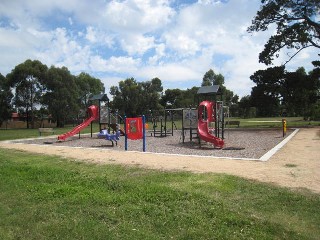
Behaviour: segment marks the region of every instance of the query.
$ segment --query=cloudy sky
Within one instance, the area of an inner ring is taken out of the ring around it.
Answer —
[[[240,96],[249,95],[253,84],[249,78],[256,70],[267,68],[262,64],[258,64],[258,55],[274,30],[270,28],[268,32],[249,34],[246,30],[260,6],[260,0],[75,0],[0,0],[0,73],[5,76],[17,65],[28,59],[36,59],[49,66],[54,65],[58,67],[65,66],[75,75],[84,72],[102,80],[108,94],[110,86],[118,85],[118,81],[133,77],[138,81],[146,81],[158,76],[162,81],[164,88],[176,88],[185,89],[201,85],[203,76],[210,68],[224,76],[227,88]],[[307,70],[311,69],[310,62],[316,58],[311,49],[300,53],[287,67],[294,70],[300,66],[304,66]],[[285,62],[288,58],[284,52],[275,63],[279,64]]]

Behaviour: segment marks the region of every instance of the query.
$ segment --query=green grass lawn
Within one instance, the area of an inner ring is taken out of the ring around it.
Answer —
[[[195,174],[184,172],[165,172],[129,167],[81,163],[57,157],[31,154],[13,150],[0,149],[0,239],[194,239],[320,239],[320,196],[306,191],[294,191],[223,174]]]
[[[240,127],[243,128],[278,128],[282,127],[282,118],[280,117],[273,117],[271,118],[252,118],[248,119],[238,118],[225,118],[225,121],[240,121]],[[287,122],[287,126],[288,128],[301,127],[320,126],[320,121],[306,121],[301,117],[290,117],[286,118]],[[178,129],[182,129],[182,121],[178,119],[177,119],[173,122],[175,123],[174,130],[176,126]],[[167,121],[167,129],[171,129],[172,125],[171,121]],[[149,127],[149,131],[153,129],[153,124],[150,122],[148,122]],[[155,129],[160,129],[161,123],[160,125],[160,121],[157,122],[157,128]],[[233,128],[237,128],[237,126],[231,125],[227,126]],[[163,124],[164,126],[164,121]]]
[[[258,127],[267,128],[282,127],[282,118],[280,117],[274,117],[270,118],[254,118],[246,119],[234,118],[230,118],[230,120],[236,120],[240,121],[240,127],[247,128],[256,128]],[[307,121],[302,119],[304,118],[300,117],[288,117],[284,119],[286,119],[288,128],[303,127],[320,126],[320,121]]]
[[[39,134],[38,129],[0,129],[0,141],[5,140],[11,140],[25,138],[39,137]],[[69,126],[67,126],[63,128],[54,128],[54,134],[57,135],[65,133],[73,129],[76,126],[67,125]],[[90,124],[89,126],[82,130],[81,134],[91,133],[91,129]],[[95,123],[93,125],[93,133],[95,133],[99,131],[99,124]],[[44,136],[48,136],[52,134],[46,133],[45,133],[41,135]]]

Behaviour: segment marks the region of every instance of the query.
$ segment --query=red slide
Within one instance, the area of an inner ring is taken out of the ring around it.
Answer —
[[[89,116],[84,122],[80,124],[70,131],[64,134],[58,136],[58,140],[62,140],[63,141],[72,136],[73,136],[78,133],[83,129],[87,127],[90,123],[98,118],[98,107],[94,105],[88,107],[87,111],[89,115]]]
[[[208,126],[209,122],[215,121],[212,116],[213,116],[213,104],[215,103],[208,101],[204,101],[202,102],[201,102],[198,108],[198,134],[200,138],[204,141],[212,143],[215,147],[222,148],[224,145],[224,141],[220,138],[214,136],[209,132],[209,128]],[[204,113],[204,108],[206,108],[207,117],[206,119],[202,119],[202,117]]]

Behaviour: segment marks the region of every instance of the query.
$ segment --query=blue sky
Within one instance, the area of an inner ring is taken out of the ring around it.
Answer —
[[[37,59],[49,66],[53,65],[57,67],[65,66],[75,75],[84,72],[102,80],[108,94],[110,86],[118,85],[118,81],[133,77],[138,81],[146,81],[158,76],[162,81],[164,88],[176,88],[185,89],[201,85],[203,75],[210,69],[225,76],[225,86],[240,96],[250,94],[253,84],[249,77],[257,70],[266,68],[266,66],[258,63],[258,56],[267,40],[273,32],[272,28],[265,32],[252,34],[246,33],[247,29],[260,6],[260,0],[123,0],[56,0],[52,1],[34,0],[0,0],[0,73],[6,75],[17,65],[28,59]],[[301,66],[311,70],[310,62],[317,57],[311,48],[299,53],[287,66],[288,70],[294,70]],[[288,59],[287,53],[281,53],[275,64],[281,64]]]

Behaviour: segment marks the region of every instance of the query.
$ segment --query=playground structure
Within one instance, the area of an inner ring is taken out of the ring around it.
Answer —
[[[86,119],[80,124],[74,128],[70,131],[66,133],[59,135],[58,138],[59,141],[64,141],[68,138],[73,136],[78,133],[92,123],[92,121],[96,120],[99,116],[99,109],[97,106],[93,105],[89,107],[88,106],[87,112],[89,116],[87,119]]]
[[[66,133],[59,135],[58,138],[59,141],[64,141],[69,138],[79,133],[79,139],[80,137],[80,132],[85,128],[91,124],[91,138],[93,134],[92,129],[92,122],[98,120],[99,124],[100,133],[99,133],[98,137],[106,137],[106,140],[110,140],[112,142],[112,146],[119,139],[118,135],[124,135],[124,131],[119,127],[119,119],[120,117],[117,112],[117,110],[115,114],[112,114],[109,108],[109,100],[106,94],[93,95],[89,100],[92,101],[98,101],[98,105],[92,105],[87,109],[87,113],[88,117],[81,123],[70,131]],[[115,134],[111,134],[111,128]],[[108,131],[102,131],[107,129],[105,128],[108,127]]]
[[[144,116],[136,118],[124,118],[125,126],[125,130],[120,130],[119,117],[117,110],[115,115],[112,115],[107,105],[102,105],[99,97],[95,97],[95,100],[99,100],[99,106],[93,105],[87,108],[87,112],[88,118],[86,119],[80,124],[67,133],[62,134],[58,136],[58,141],[64,141],[68,138],[73,136],[78,133],[85,128],[91,124],[91,138],[92,136],[92,121],[99,120],[100,131],[97,135],[98,138],[103,138],[107,140],[111,141],[112,145],[117,144],[120,138],[121,132],[125,137],[125,149],[127,150],[128,145],[127,140],[130,139],[132,140],[143,139],[143,152],[146,148],[145,129],[145,118]],[[108,125],[109,129],[100,129],[104,125]],[[114,132],[112,135],[110,131],[111,127]],[[112,118],[114,122],[111,121]]]
[[[149,131],[150,135],[154,137],[162,137],[173,136],[173,133],[174,127],[177,131],[177,128],[174,122],[172,111],[174,109],[165,109],[162,113],[162,114],[158,111],[154,112],[150,110],[149,120],[151,117],[152,126],[152,130]],[[171,129],[167,127],[168,117],[168,112],[171,119]]]
[[[153,137],[165,137],[170,135],[173,136],[174,127],[177,128],[174,122],[174,113],[178,113],[181,118],[182,126],[182,133],[181,131],[182,142],[185,143],[187,132],[191,143],[196,137],[201,145],[201,140],[207,142],[212,143],[216,147],[221,149],[224,145],[224,107],[222,101],[217,101],[217,95],[221,95],[219,86],[215,85],[213,86],[207,86],[199,88],[198,93],[198,108],[187,108],[165,109],[164,116],[155,116],[151,113],[153,128],[150,132]],[[168,113],[171,118],[171,129],[167,128]],[[201,97],[206,99],[200,103],[199,102]],[[159,128],[157,119],[159,119],[160,124]],[[210,101],[210,98],[215,100]]]
[[[186,109],[182,108],[176,109],[165,109],[163,117],[155,116],[151,113],[153,128],[150,132],[152,136],[157,137],[155,136],[165,137],[170,135],[173,136],[174,128],[175,127],[177,131],[173,116],[175,112],[179,112],[182,119],[182,142],[185,143],[186,132],[189,132],[190,136],[190,142],[196,137],[201,145],[201,140],[212,144],[218,148],[222,148],[224,145],[224,122],[223,101],[213,101],[205,100],[199,104],[198,109],[192,108]],[[80,131],[91,124],[91,138],[92,136],[92,121],[99,120],[100,133],[98,135],[99,138],[104,138],[112,142],[112,147],[119,140],[121,134],[125,136],[126,140],[126,149],[127,147],[127,139],[144,139],[143,148],[145,152],[145,117],[141,118],[125,119],[125,128],[123,131],[120,127],[120,117],[117,111],[113,115],[111,112],[109,106],[109,100],[106,94],[100,94],[90,98],[91,102],[98,100],[98,106],[93,105],[87,108],[88,118],[83,121],[83,122],[70,131],[57,137],[59,141],[63,141],[72,136],[78,133],[80,138]],[[207,98],[209,93],[211,97],[216,96],[219,90],[219,86],[211,86],[207,87],[201,87],[198,92],[198,101],[203,94]],[[167,123],[168,113],[171,120],[171,129],[167,129]],[[160,121],[160,130],[157,126],[157,121],[158,117]],[[130,120],[131,121],[128,127],[126,121]],[[140,133],[139,137],[137,137],[136,133]],[[135,121],[135,127],[132,127]],[[110,132],[112,128],[113,133]],[[143,123],[143,126],[139,126]]]

